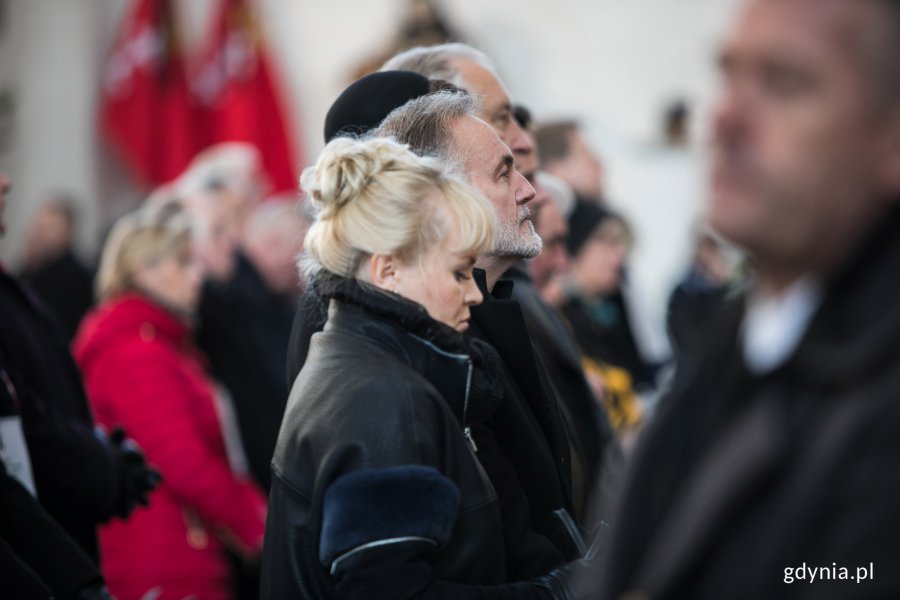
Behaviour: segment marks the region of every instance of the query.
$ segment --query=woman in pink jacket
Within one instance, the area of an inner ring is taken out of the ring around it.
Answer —
[[[111,591],[119,600],[181,600],[188,597],[200,600],[229,598],[230,567],[224,551],[226,547],[249,560],[256,560],[262,544],[266,506],[264,496],[250,481],[230,466],[214,384],[205,373],[203,359],[191,341],[191,321],[199,296],[201,273],[193,255],[189,218],[177,204],[150,206],[123,217],[111,232],[102,255],[97,284],[101,305],[84,320],[75,342],[75,352],[98,423],[110,428],[121,424],[146,453],[148,461],[160,470],[164,480],[146,508],[136,510],[127,521],[113,521],[100,531],[102,567]]]

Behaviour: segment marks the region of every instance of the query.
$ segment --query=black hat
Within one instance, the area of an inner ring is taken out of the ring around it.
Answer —
[[[429,79],[412,71],[384,71],[368,75],[352,83],[334,102],[328,112],[325,120],[324,135],[326,143],[340,135],[360,135],[377,127],[389,113],[413,99],[423,96],[429,92]]]
[[[607,219],[614,216],[613,213],[594,202],[579,200],[569,218],[569,229],[566,241],[567,250],[572,257],[576,256],[598,226]]]

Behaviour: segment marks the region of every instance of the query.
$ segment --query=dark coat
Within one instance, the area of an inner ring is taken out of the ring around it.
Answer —
[[[318,276],[314,275],[309,279],[296,308],[290,334],[285,367],[288,387],[292,387],[308,356],[310,340],[313,334],[322,330],[327,319],[328,307],[327,302],[318,291]]]
[[[520,305],[534,345],[556,391],[562,413],[566,423],[573,459],[573,488],[578,516],[583,521],[588,509],[590,493],[596,485],[604,455],[609,448],[615,451],[616,445],[608,419],[595,398],[585,378],[581,363],[581,352],[571,330],[560,314],[543,300],[534,286],[524,263],[520,261],[504,275],[515,283],[511,296]]]
[[[644,359],[639,349],[629,320],[628,307],[620,291],[607,297],[596,299],[587,299],[576,296],[570,298],[561,308],[561,312],[569,323],[577,341],[584,354],[597,361],[625,369],[631,376],[635,389],[655,387],[655,379],[658,366]]]
[[[459,488],[460,502],[450,541],[434,559],[435,586],[450,582],[491,587],[509,581],[500,508],[494,489],[477,460],[464,428],[477,423],[491,413],[500,398],[499,362],[486,347],[474,346],[453,330],[430,319],[421,306],[348,280],[335,279],[322,297],[333,297],[326,329],[312,336],[308,357],[291,392],[272,466],[273,477],[263,557],[263,598],[334,598],[334,585],[318,558],[325,494],[331,484],[343,476],[358,470],[405,465],[421,465],[434,468]],[[471,596],[460,591],[455,597],[501,597],[472,588]]]
[[[93,283],[94,275],[71,251],[68,251],[33,270],[27,270],[22,273],[22,278],[55,313],[60,319],[64,326],[69,339],[73,338],[83,317],[94,303]]]
[[[674,386],[639,446],[616,520],[603,597],[616,599],[628,590],[640,590],[649,598],[827,598],[900,597],[900,512],[897,507],[900,479],[900,282],[900,211],[894,210],[866,240],[865,246],[849,260],[843,271],[826,284],[824,300],[795,351],[783,364],[764,376],[752,376],[743,364],[739,333],[744,313],[743,301],[734,301],[710,319],[700,359],[681,363]],[[874,581],[836,581],[784,583],[785,569],[801,567],[847,568],[851,574],[874,563]]]
[[[98,568],[73,539],[43,509],[39,503],[21,484],[8,474],[2,460],[0,460],[0,579],[5,597],[20,599],[74,598],[77,593],[90,585],[103,583]]]
[[[28,447],[37,492],[42,504],[92,558],[97,559],[96,525],[114,515],[121,493],[120,468],[115,450],[96,434],[79,372],[68,349],[66,336],[55,317],[16,279],[0,269],[0,366],[5,368],[17,393],[23,429]]]
[[[486,289],[484,270],[474,269],[476,280],[484,296],[484,302],[472,309],[470,337],[481,339],[496,349],[503,361],[504,397],[496,417],[473,426],[472,431],[478,446],[478,458],[488,474],[501,502],[508,561],[513,579],[525,579],[540,575],[574,557],[576,548],[562,526],[551,514],[561,507],[574,514],[571,492],[568,443],[557,403],[550,390],[551,386],[531,347],[528,331],[517,303],[508,299],[512,282],[499,282],[495,299]],[[287,367],[288,373],[299,371],[307,357],[311,337],[324,323],[324,304],[318,278],[313,276],[298,307],[293,328]]]
[[[250,471],[262,488],[266,491],[270,484],[270,464],[289,389],[284,381],[283,374],[292,315],[291,303],[267,288],[260,275],[246,257],[239,254],[234,278],[225,284],[205,284],[199,310],[198,345],[209,360],[213,375],[230,393]]]
[[[510,298],[514,282],[503,280],[496,282],[493,293],[487,290],[485,271],[475,268],[474,276],[484,298],[482,304],[472,307],[470,335],[487,342],[496,349],[503,361],[505,373],[504,397],[497,410],[481,430],[475,430],[476,440],[483,449],[480,456],[504,503],[504,516],[508,521],[506,529],[520,537],[519,546],[527,545],[529,537],[535,548],[534,555],[549,558],[549,553],[538,537],[549,539],[555,548],[558,561],[576,558],[576,548],[563,526],[553,515],[554,510],[563,509],[574,516],[574,507],[572,498],[569,443],[560,409],[546,370],[533,345],[519,304]],[[524,505],[529,509],[527,514],[520,514]],[[496,446],[496,453],[488,452]]]

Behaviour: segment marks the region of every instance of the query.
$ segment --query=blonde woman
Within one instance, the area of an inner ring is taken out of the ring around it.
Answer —
[[[151,598],[160,600],[194,598],[198,600],[230,598],[230,568],[223,545],[251,560],[258,556],[264,531],[265,501],[261,492],[244,477],[236,474],[230,467],[216,406],[215,388],[203,369],[203,361],[191,340],[191,325],[202,279],[192,243],[190,220],[177,203],[153,205],[123,217],[113,229],[103,251],[98,278],[99,308],[85,319],[75,342],[75,353],[98,422],[108,427],[123,425],[164,477],[148,508],[135,511],[127,521],[114,521],[100,530],[102,565],[111,592],[120,600]]]
[[[263,598],[376,598],[439,597],[542,598],[546,592],[529,583],[508,583],[500,506],[492,485],[479,464],[470,431],[492,412],[502,393],[498,359],[492,350],[461,335],[468,327],[469,309],[483,299],[471,276],[476,257],[494,246],[494,211],[472,187],[447,172],[436,159],[417,157],[404,146],[387,139],[338,139],[327,144],[316,165],[304,171],[300,182],[321,211],[306,236],[307,268],[316,272],[320,293],[331,301],[325,330],[313,336],[307,360],[292,389],[274,457],[270,507],[263,558]]]

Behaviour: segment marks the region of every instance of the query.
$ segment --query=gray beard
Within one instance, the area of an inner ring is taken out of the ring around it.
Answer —
[[[512,226],[507,224],[500,226],[494,250],[492,254],[497,257],[530,259],[538,256],[542,250],[542,240],[535,230],[532,222],[529,219],[526,233],[520,233],[520,222]]]

